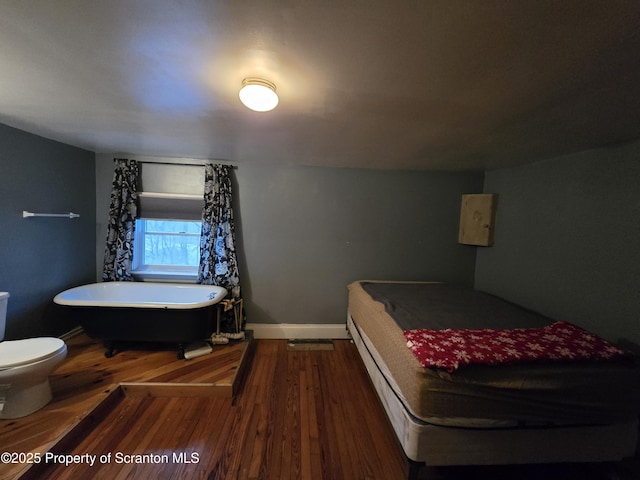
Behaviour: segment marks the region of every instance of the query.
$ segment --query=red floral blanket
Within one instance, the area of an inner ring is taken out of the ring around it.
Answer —
[[[528,361],[551,360],[596,360],[611,359],[622,356],[624,352],[601,338],[567,322],[559,321],[541,328],[502,330],[480,329],[457,329],[435,330],[421,329],[404,331],[408,346],[423,367],[437,367],[452,372],[464,365],[480,364],[491,365]]]

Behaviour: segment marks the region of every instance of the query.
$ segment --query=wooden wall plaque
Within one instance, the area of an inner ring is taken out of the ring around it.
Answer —
[[[481,246],[489,246],[493,245],[494,237],[495,214],[497,205],[497,194],[467,194],[462,196],[459,235],[458,242],[462,244]]]

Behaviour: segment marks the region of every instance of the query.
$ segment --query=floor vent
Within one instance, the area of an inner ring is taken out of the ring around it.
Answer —
[[[334,350],[334,345],[332,339],[289,339],[287,346],[287,350],[294,351],[305,351],[328,350]]]

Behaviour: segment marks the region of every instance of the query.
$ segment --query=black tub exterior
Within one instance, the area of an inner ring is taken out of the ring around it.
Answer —
[[[94,339],[103,341],[107,350],[104,354],[108,357],[112,356],[116,347],[126,343],[137,343],[141,342],[166,343],[177,345],[179,349],[179,357],[183,357],[185,346],[190,343],[209,339],[216,328],[216,313],[217,303],[203,307],[184,309],[131,307],[71,306],[61,306],[62,314],[69,317],[82,327],[88,336]]]

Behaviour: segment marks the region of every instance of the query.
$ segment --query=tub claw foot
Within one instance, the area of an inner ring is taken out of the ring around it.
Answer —
[[[104,355],[106,358],[110,358],[113,357],[115,350],[115,349],[114,345],[110,344],[105,344],[106,351],[105,349]]]
[[[179,344],[178,347],[179,349],[177,354],[177,358],[180,360],[181,360],[185,359],[185,347],[183,344]]]

